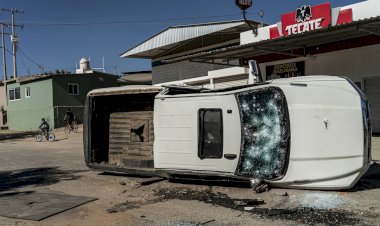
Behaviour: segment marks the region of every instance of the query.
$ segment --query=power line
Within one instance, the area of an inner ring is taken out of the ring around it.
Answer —
[[[37,62],[33,60],[25,54],[21,47],[19,45],[19,48],[18,48],[21,54],[27,59],[34,64],[40,69],[42,68],[42,65],[38,64]]]
[[[25,72],[26,70],[29,76],[30,74],[30,72],[28,67],[27,67],[23,58],[22,55],[21,56],[19,52],[19,56],[21,57],[21,61],[25,69]]]
[[[98,22],[93,22],[71,23],[62,23],[40,22],[26,23],[23,25],[27,26],[32,27],[38,27],[59,26],[79,26],[100,25],[109,25],[126,24],[130,24],[141,23],[139,24],[147,23],[166,22],[181,21],[185,20],[202,19],[220,18],[225,17],[239,16],[242,14],[228,14],[224,15],[218,15],[212,16],[196,17],[178,18],[166,19],[144,20],[124,21],[120,21]],[[259,13],[249,13],[247,14],[254,15],[259,15]]]
[[[8,53],[12,54],[12,51],[6,48],[5,49]]]

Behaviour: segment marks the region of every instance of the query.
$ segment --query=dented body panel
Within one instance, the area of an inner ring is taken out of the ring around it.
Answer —
[[[348,79],[332,76],[308,76],[296,78],[274,80],[264,84],[219,90],[211,90],[186,88],[137,87],[96,90],[89,93],[86,105],[86,119],[84,127],[85,159],[90,168],[107,171],[114,171],[138,174],[211,176],[219,176],[243,179],[259,179],[275,186],[311,189],[343,189],[352,187],[368,168],[370,163],[370,124],[368,116],[368,107],[364,95],[353,86]],[[115,99],[117,104],[111,104]]]

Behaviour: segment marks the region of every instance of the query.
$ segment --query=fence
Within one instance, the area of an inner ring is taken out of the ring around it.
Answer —
[[[57,128],[63,127],[65,124],[65,122],[63,120],[66,114],[68,107],[72,111],[76,119],[76,122],[80,124],[81,123],[83,123],[84,111],[84,106],[55,106],[54,109],[54,127]]]

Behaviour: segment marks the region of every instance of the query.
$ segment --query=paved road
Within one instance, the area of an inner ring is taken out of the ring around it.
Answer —
[[[61,192],[72,195],[94,196],[98,200],[73,209],[38,222],[0,217],[0,225],[189,225],[197,223],[207,223],[207,225],[284,225],[325,223],[346,224],[366,224],[370,225],[379,224],[380,220],[380,165],[376,165],[352,191],[340,192],[328,192],[276,189],[260,194],[255,194],[248,188],[240,184],[236,185],[213,183],[185,183],[181,181],[170,182],[165,181],[146,186],[140,186],[137,178],[102,174],[98,172],[90,171],[85,167],[83,160],[82,133],[65,135],[62,131],[56,131],[58,141],[51,143],[47,142],[37,143],[32,136],[16,140],[0,140],[0,195],[8,192],[19,191]],[[241,206],[236,206],[237,200],[259,198],[264,200],[265,204],[259,206],[250,212],[244,212]],[[380,136],[373,139],[374,149],[373,156],[374,160],[380,160]]]

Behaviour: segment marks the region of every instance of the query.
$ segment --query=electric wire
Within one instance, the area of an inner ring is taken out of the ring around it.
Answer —
[[[33,27],[38,27],[59,26],[84,26],[97,25],[128,24],[135,24],[137,23],[142,24],[147,23],[168,22],[181,21],[185,20],[204,19],[219,18],[226,17],[239,16],[242,14],[228,14],[224,15],[206,16],[201,17],[197,17],[177,18],[165,19],[143,20],[121,21],[98,22],[93,22],[71,23],[61,23],[41,22],[37,22],[25,23],[24,26]],[[259,13],[248,13],[246,14],[255,15],[259,15]]]
[[[25,53],[20,46],[18,46],[19,52],[27,59],[34,64],[40,69],[43,67],[42,65],[33,60],[25,54]]]
[[[26,65],[22,55],[21,56],[20,52],[18,52],[18,56],[20,56],[20,58],[25,70],[28,74],[29,75],[30,75],[29,70],[29,69]]]

